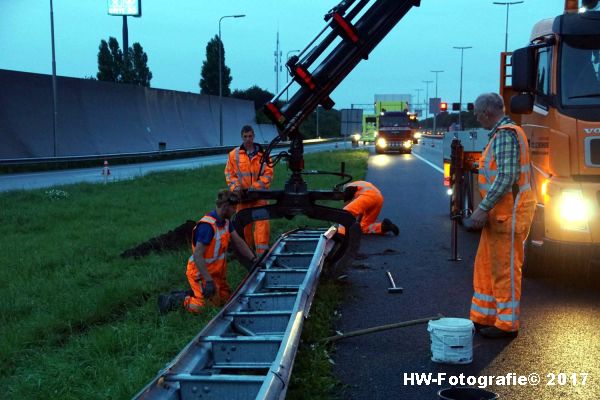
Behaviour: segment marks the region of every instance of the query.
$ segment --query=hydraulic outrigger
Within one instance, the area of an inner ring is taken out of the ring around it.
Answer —
[[[286,66],[293,80],[301,86],[287,103],[279,102],[280,98],[288,89],[292,81],[264,107],[265,112],[277,126],[279,134],[269,145],[261,162],[275,165],[282,159],[287,159],[291,175],[283,190],[259,191],[249,191],[246,195],[246,200],[276,200],[275,204],[245,209],[236,214],[235,224],[239,232],[243,232],[243,227],[254,221],[284,217],[289,218],[302,214],[314,219],[334,222],[346,227],[346,234],[340,244],[328,258],[330,264],[336,263],[350,250],[349,243],[357,249],[361,234],[359,225],[351,214],[343,210],[316,204],[318,200],[343,200],[342,186],[353,178],[342,170],[338,173],[319,171],[304,171],[303,146],[302,136],[299,131],[300,124],[320,105],[329,110],[335,105],[329,95],[361,60],[366,60],[369,54],[411,8],[420,5],[420,0],[349,0],[341,2],[327,13],[324,18],[328,25],[299,54],[290,58]],[[329,174],[341,176],[346,179],[330,191],[308,189],[302,174]],[[276,144],[286,140],[290,141],[289,151],[280,153],[271,160],[270,153]],[[323,36],[321,42],[312,47]],[[331,52],[325,52],[332,47]]]

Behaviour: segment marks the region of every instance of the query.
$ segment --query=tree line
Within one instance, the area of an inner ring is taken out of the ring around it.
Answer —
[[[125,51],[121,50],[117,39],[110,36],[108,41],[101,39],[98,55],[98,71],[96,75],[97,80],[149,87],[153,76],[148,64],[148,56],[139,43],[135,43]],[[216,34],[206,45],[206,57],[202,64],[199,84],[200,94],[211,95],[219,95],[219,46],[221,46],[221,91],[223,96],[253,101],[255,107],[257,123],[272,123],[262,110],[263,105],[274,97],[274,94],[258,86],[254,85],[247,89],[236,89],[232,92],[230,86],[232,80],[231,69],[225,64],[225,48]],[[340,130],[340,112],[336,110],[326,110],[320,109],[319,114],[318,132],[317,133],[316,112],[312,113],[301,127],[300,130],[305,138],[314,138],[318,134],[322,137],[339,136]]]

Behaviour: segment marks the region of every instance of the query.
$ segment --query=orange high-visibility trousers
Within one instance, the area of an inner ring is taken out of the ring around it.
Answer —
[[[270,228],[270,224],[268,220],[262,220],[260,221],[256,221],[245,226],[244,231],[244,239],[251,249],[254,247],[257,255],[259,256],[269,249]],[[263,206],[268,204],[268,202],[264,200],[260,200],[252,202],[238,204],[237,211],[247,208]]]
[[[517,200],[518,206],[514,208],[507,204],[512,204],[512,194],[505,195],[495,207],[489,212],[488,221],[483,228],[474,266],[474,294],[472,300],[470,315],[471,320],[482,325],[495,326],[504,331],[517,331],[519,327],[522,269],[524,254],[524,243],[527,237],[535,209],[535,198],[532,192],[519,193],[522,198]],[[512,215],[501,211],[513,209]]]
[[[201,288],[205,283],[204,279],[201,275],[200,281],[196,280],[198,270],[192,258],[188,260],[186,275],[190,286],[195,296],[186,296],[184,302],[184,306],[189,312],[198,314],[202,312],[205,301]],[[226,271],[212,271],[208,271],[213,279],[216,289],[216,294],[210,301],[215,305],[220,306],[225,304],[229,299],[231,295],[231,290],[226,278]]]
[[[357,197],[344,207],[344,209],[356,217],[361,217],[360,224],[362,233],[367,234],[383,234],[382,230],[381,223],[376,221],[382,208],[384,199],[382,195],[374,191],[364,191]]]

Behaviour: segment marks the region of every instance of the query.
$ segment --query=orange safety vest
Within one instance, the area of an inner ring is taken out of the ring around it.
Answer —
[[[243,145],[232,150],[229,154],[225,170],[225,175],[228,186],[231,191],[238,189],[269,189],[273,175],[273,169],[265,164],[261,165],[261,159],[264,152],[262,148],[259,144],[254,144],[258,147],[258,151],[251,159],[248,155]]]
[[[223,227],[219,227],[215,218],[207,214],[198,221],[192,232],[192,255],[189,260],[193,262],[193,256],[195,249],[194,237],[197,226],[201,223],[208,223],[212,227],[214,234],[212,241],[205,248],[203,256],[207,270],[212,275],[217,274],[224,275],[226,270],[226,253],[229,243],[231,235],[229,231],[229,220],[226,221]]]
[[[483,199],[496,179],[497,173],[497,166],[495,158],[493,157],[492,146],[498,131],[508,129],[515,132],[519,142],[520,154],[520,172],[519,179],[517,183],[519,187],[519,193],[531,190],[530,179],[530,168],[529,145],[525,134],[521,127],[512,124],[499,126],[483,152],[479,162],[479,177],[478,177],[480,193]],[[512,210],[504,210],[502,211],[512,212]],[[500,203],[498,205],[503,206]]]

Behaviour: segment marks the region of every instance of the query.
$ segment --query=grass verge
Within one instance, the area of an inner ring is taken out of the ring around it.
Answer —
[[[3,234],[0,238],[0,267],[3,278],[0,282],[0,382],[4,390],[4,398],[26,399],[126,399],[138,392],[216,313],[216,308],[197,318],[182,311],[159,317],[156,310],[156,295],[161,292],[186,287],[185,265],[190,249],[155,254],[139,259],[124,259],[118,256],[124,250],[176,227],[188,219],[199,219],[201,214],[212,209],[216,191],[224,186],[223,165],[187,171],[156,173],[135,180],[115,182],[108,185],[79,184],[46,190],[20,191],[0,194],[0,224]],[[346,162],[347,171],[357,179],[365,176],[367,153],[358,151],[321,153],[306,155],[306,165],[313,169],[337,171],[342,160]],[[301,356],[312,352],[302,350],[294,371],[294,390],[305,391],[303,381],[314,391],[316,377],[302,378],[303,363]],[[272,239],[294,227],[310,224],[306,217],[293,220],[272,220]],[[331,188],[337,181],[335,177],[309,177],[309,188]],[[233,261],[229,266],[229,279],[235,287],[243,277],[243,269]],[[327,325],[328,311],[323,311],[322,322],[316,323],[318,313],[314,310],[304,334],[310,335],[311,325]],[[276,171],[274,188],[281,188],[288,174],[281,165]],[[318,383],[324,394],[330,389],[331,383]],[[319,300],[312,305],[317,311]]]

